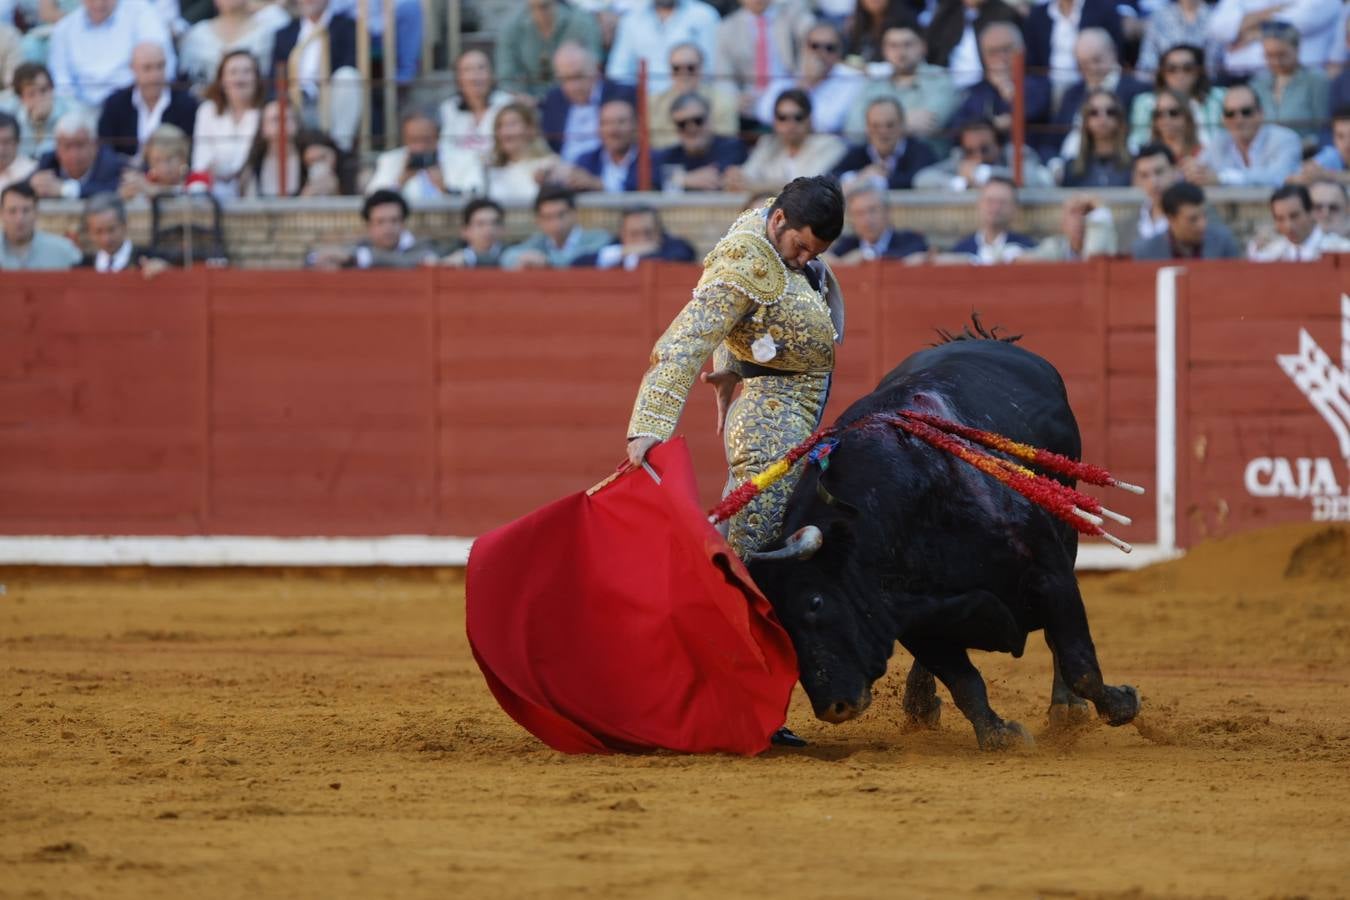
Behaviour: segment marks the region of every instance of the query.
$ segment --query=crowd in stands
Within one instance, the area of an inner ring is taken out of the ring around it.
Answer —
[[[692,259],[692,247],[664,230],[655,200],[635,196],[616,237],[579,227],[574,206],[577,193],[724,191],[769,194],[794,177],[832,172],[847,190],[850,232],[831,252],[838,264],[878,258],[975,265],[1105,256],[1307,259],[1344,249],[1350,159],[1350,4],[1336,0],[631,0],[523,0],[497,28],[491,48],[471,47],[453,61],[453,89],[429,105],[416,101],[425,27],[421,0],[0,0],[0,189],[4,189],[0,266],[74,264],[64,239],[36,230],[37,205],[47,197],[85,200],[85,240],[103,250],[86,265],[112,271],[151,257],[125,240],[125,202],[192,193],[214,198],[363,195],[366,235],[350,246],[315,248],[309,264],[322,268],[421,265],[528,267],[583,265],[631,268],[641,259]],[[979,228],[954,246],[934,248],[923,235],[893,227],[890,191],[973,192]],[[1224,184],[1270,189],[1270,225],[1243,248],[1205,201],[1205,189]],[[1068,188],[1059,233],[1038,241],[1010,230],[1019,204],[1015,184]],[[358,132],[376,96],[362,70],[396,81],[403,109],[383,152],[362,158]],[[409,209],[447,195],[466,199],[460,239],[410,234]],[[1093,191],[1134,186],[1146,197],[1136,222],[1115,222]],[[502,208],[532,206],[539,230],[522,243],[502,248]],[[390,3],[398,61],[383,72],[384,3]],[[360,3],[375,59],[358,60]]]

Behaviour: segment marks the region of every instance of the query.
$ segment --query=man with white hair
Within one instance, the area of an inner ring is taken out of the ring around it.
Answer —
[[[1087,28],[1080,32],[1074,48],[1074,56],[1081,79],[1069,86],[1059,101],[1058,110],[1053,120],[1059,134],[1066,136],[1059,156],[1067,160],[1077,156],[1079,135],[1077,126],[1084,99],[1093,89],[1113,92],[1127,116],[1136,97],[1151,90],[1149,86],[1122,72],[1115,44],[1109,32],[1101,28]]]
[[[957,128],[969,122],[987,120],[992,122],[1002,143],[1006,143],[1011,136],[1013,103],[1015,92],[1013,61],[1017,53],[1024,51],[1023,35],[1015,25],[1005,22],[994,22],[985,26],[977,38],[983,66],[983,78],[968,89],[965,98],[948,123],[948,128]],[[1025,118],[1028,129],[1028,141],[1039,151],[1049,150],[1048,155],[1053,155],[1060,141],[1048,128],[1051,116],[1051,86],[1046,76],[1028,72],[1024,79]]]
[[[82,6],[63,17],[53,28],[49,49],[48,64],[56,90],[89,108],[98,108],[110,93],[133,82],[131,61],[133,48],[150,41],[161,47],[165,56],[165,72],[168,82],[174,79],[176,59],[170,33],[163,20],[153,7],[142,0],[82,0]]]
[[[134,80],[132,85],[111,93],[104,102],[98,125],[99,139],[119,152],[135,157],[151,133],[161,124],[173,124],[190,137],[195,126],[197,102],[189,93],[168,87],[166,71],[167,59],[160,45],[146,42],[133,49],[131,66]]]
[[[30,183],[40,197],[86,198],[102,192],[116,192],[129,160],[97,142],[97,128],[93,115],[81,109],[64,114],[55,126],[56,148],[42,157]]]
[[[569,43],[561,45],[554,55],[553,69],[557,83],[540,102],[540,118],[543,135],[552,148],[568,162],[575,162],[583,155],[600,146],[599,115],[601,104],[618,99],[626,100],[636,106],[636,95],[631,87],[602,78],[596,56],[580,44]]]

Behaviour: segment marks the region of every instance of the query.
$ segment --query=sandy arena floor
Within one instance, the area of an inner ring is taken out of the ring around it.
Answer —
[[[1136,684],[1145,699],[1140,728],[1093,726],[1066,738],[1045,734],[1049,655],[1037,637],[1025,659],[980,655],[994,705],[1039,735],[1036,750],[1008,755],[980,754],[968,725],[947,703],[939,732],[901,733],[897,676],[861,721],[837,728],[814,721],[798,696],[790,721],[813,745],[753,759],[671,756],[568,758],[544,748],[498,711],[471,660],[463,633],[463,585],[457,572],[0,571],[0,896],[9,897],[813,897],[1342,897],[1350,895],[1350,530],[1302,526],[1207,546],[1176,564],[1084,581],[1096,640],[1108,680]]]

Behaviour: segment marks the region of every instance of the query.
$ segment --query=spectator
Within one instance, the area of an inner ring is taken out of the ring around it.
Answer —
[[[138,196],[150,197],[161,194],[176,193],[182,190],[189,171],[190,143],[186,134],[175,125],[163,124],[155,129],[146,140],[144,150],[144,174],[139,168],[129,167],[124,170],[118,192],[123,199],[128,200]]]
[[[84,256],[80,265],[102,273],[115,273],[130,269],[140,269],[148,278],[168,268],[165,261],[154,256],[143,248],[135,246],[127,235],[127,218],[124,204],[116,195],[104,193],[93,196],[86,202],[83,212],[84,228],[96,252]]]
[[[1023,18],[1013,7],[1001,0],[940,0],[928,31],[929,62],[950,71],[955,88],[965,89],[979,82],[984,77],[977,37],[990,25],[996,22],[1010,23],[1021,32]]]
[[[1152,113],[1153,121],[1148,143],[1161,143],[1169,149],[1174,159],[1184,160],[1197,158],[1204,149],[1200,139],[1200,131],[1194,116],[1193,106],[1184,95],[1166,89],[1156,96]]]
[[[1016,187],[1009,179],[995,175],[983,184],[976,202],[978,226],[977,231],[957,242],[951,253],[969,256],[971,264],[987,265],[1011,262],[1036,245],[1036,241],[1025,235],[1009,230],[1018,210]]]
[[[993,123],[986,120],[976,120],[963,124],[957,134],[957,144],[947,159],[926,167],[914,176],[913,186],[919,189],[963,191],[981,186],[991,178],[998,177],[1010,180],[1014,169],[1014,155],[1012,146],[1001,144]],[[1024,186],[1035,187],[1052,186],[1053,180],[1048,170],[1041,164],[1035,151],[1028,147],[1023,147],[1022,182]]]
[[[1170,0],[1148,16],[1135,71],[1148,74],[1157,74],[1164,56],[1173,48],[1183,44],[1199,49],[1209,62],[1209,74],[1213,74],[1223,46],[1208,36],[1208,26],[1212,8],[1206,0]]]
[[[1147,240],[1165,233],[1167,229],[1167,219],[1162,206],[1162,195],[1178,178],[1174,156],[1166,145],[1159,143],[1150,143],[1141,148],[1134,158],[1132,173],[1132,185],[1146,196],[1139,211],[1134,237],[1126,241],[1131,244],[1136,240]]]
[[[79,249],[66,238],[53,234],[36,230],[38,196],[29,184],[22,182],[0,189],[0,270],[63,270],[72,268],[80,262],[81,256]]]
[[[1250,83],[1272,123],[1283,125],[1298,133],[1306,145],[1314,146],[1329,111],[1329,82],[1323,73],[1300,64],[1298,54],[1300,39],[1298,30],[1286,22],[1272,21],[1262,27],[1262,43],[1267,69],[1256,74]]]
[[[1347,206],[1350,196],[1344,183],[1331,181],[1315,181],[1308,187],[1313,207],[1313,218],[1325,232],[1345,237],[1350,236],[1350,217],[1347,217]]]
[[[1335,34],[1340,4],[1323,0],[1219,0],[1208,21],[1207,36],[1225,48],[1223,67],[1230,75],[1245,76],[1261,71],[1266,66],[1261,29],[1264,23],[1279,20],[1293,24],[1301,36],[1299,59],[1302,64],[1319,70],[1325,66],[1333,44],[1339,37]]]
[[[743,167],[731,167],[724,173],[727,190],[776,191],[794,178],[822,174],[833,169],[847,149],[836,135],[812,133],[812,100],[806,92],[792,87],[779,96],[774,108],[773,135],[760,138]]]
[[[1076,58],[1078,54],[1078,38],[1082,32],[1091,29],[1104,30],[1112,43],[1115,56],[1123,45],[1123,35],[1119,13],[1113,0],[1048,0],[1031,8],[1026,20],[1026,65],[1029,70],[1041,72],[1048,70],[1049,78],[1057,93],[1066,89],[1078,79],[1079,69]]]
[[[534,110],[524,103],[512,103],[498,113],[494,126],[494,147],[486,175],[488,196],[501,203],[524,204],[531,202],[540,191],[540,186],[554,170],[560,168],[561,160],[540,137]]]
[[[869,81],[850,111],[844,131],[850,138],[863,134],[865,113],[873,101],[882,97],[894,97],[905,112],[906,134],[935,143],[942,138],[941,131],[960,101],[950,76],[943,68],[924,62],[927,47],[920,31],[913,27],[893,27],[884,32],[881,51],[890,69],[890,78]]]
[[[23,63],[16,68],[13,78],[12,99],[5,107],[5,111],[11,112],[19,123],[21,135],[19,153],[36,159],[55,148],[54,124],[67,112],[75,108],[75,104],[63,97],[55,97],[50,72],[40,63]]]
[[[442,197],[447,191],[447,173],[449,169],[435,118],[424,112],[414,111],[404,115],[401,125],[402,146],[381,153],[377,160],[374,172],[365,189],[367,196],[380,190],[399,192],[410,205]],[[474,157],[471,168],[481,175],[481,163]],[[471,160],[460,160],[461,164]]]
[[[1336,26],[1337,39],[1333,57],[1333,63],[1329,68],[1329,72],[1334,75],[1329,87],[1329,107],[1332,112],[1350,107],[1350,65],[1346,65],[1350,58],[1350,3],[1344,6],[1340,25]]]
[[[865,114],[867,142],[851,147],[833,171],[845,185],[854,177],[877,177],[890,189],[909,189],[917,172],[938,161],[928,144],[907,138],[904,110],[897,99],[884,97],[872,101]]]
[[[38,168],[36,160],[19,154],[20,138],[20,129],[18,121],[8,113],[0,112],[0,189],[25,180]]]
[[[1350,183],[1350,108],[1337,111],[1332,123],[1332,143],[1323,147],[1312,157],[1304,162],[1299,172],[1290,177],[1290,181],[1306,184],[1319,180],[1328,180],[1343,183]]]
[[[1066,163],[1063,181],[1064,187],[1125,187],[1131,183],[1131,157],[1126,145],[1126,117],[1117,96],[1107,89],[1095,89],[1086,96],[1080,115],[1078,154]]]
[[[1081,112],[1086,98],[1092,91],[1105,90],[1115,95],[1124,114],[1128,114],[1136,97],[1147,92],[1147,86],[1121,71],[1115,45],[1107,32],[1099,28],[1087,28],[1080,31],[1075,47],[1074,55],[1081,79],[1068,87],[1061,98],[1055,122],[1066,134],[1060,152],[1061,158],[1070,159],[1079,155],[1078,141]],[[1127,119],[1122,119],[1119,124],[1123,137],[1127,126]]]
[[[193,24],[185,34],[180,47],[179,72],[185,80],[198,84],[206,84],[219,73],[220,64],[227,53],[242,50],[248,52],[255,61],[272,60],[275,33],[287,25],[289,18],[281,5],[272,2],[256,4],[250,0],[213,0],[216,15]]]
[[[848,31],[848,54],[859,58],[865,63],[874,63],[883,60],[883,41],[885,33],[892,28],[918,29],[916,13],[910,0],[858,0]]]
[[[159,45],[165,54],[167,79],[172,80],[175,72],[175,56],[171,35],[154,8],[141,0],[83,0],[82,7],[63,17],[53,28],[49,51],[49,67],[56,89],[85,107],[98,108],[110,93],[133,82],[131,59],[133,49],[146,41]]]
[[[91,114],[81,111],[65,113],[55,126],[56,149],[44,155],[31,179],[34,190],[42,197],[84,198],[107,191],[116,191],[128,160],[107,147],[99,145],[96,139],[96,124]]]
[[[435,261],[439,256],[428,242],[418,241],[406,226],[409,209],[403,197],[395,191],[381,190],[366,197],[361,208],[361,216],[366,225],[366,236],[348,248],[322,247],[310,253],[306,261],[308,267],[323,270],[333,270],[345,268],[368,269],[392,268],[397,269],[412,268]]]
[[[602,105],[600,119],[601,146],[581,156],[572,167],[563,170],[556,176],[569,188],[576,191],[606,191],[614,193],[638,190],[638,140],[636,114],[632,104],[625,100],[611,100]],[[659,169],[652,163],[651,168],[654,188],[660,189]]]
[[[805,92],[811,99],[814,130],[824,133],[836,133],[842,131],[847,114],[865,81],[858,72],[842,63],[843,39],[838,29],[831,24],[817,23],[808,30],[796,79],[781,79],[761,97],[757,110],[757,117],[763,124],[772,124],[779,96],[783,91],[794,87]]]
[[[259,128],[264,91],[257,61],[247,49],[228,50],[221,58],[214,79],[206,90],[203,102],[197,107],[192,154],[192,171],[210,176],[213,194],[221,198],[238,196],[240,176],[248,156],[249,149]]]
[[[291,93],[291,99],[303,125],[329,133],[343,151],[349,152],[352,148],[362,115],[365,89],[356,66],[356,25],[351,17],[329,9],[329,0],[298,0],[300,15],[275,33],[273,52],[269,73],[284,65]]]
[[[1254,238],[1248,245],[1247,258],[1257,262],[1296,262],[1317,260],[1325,253],[1350,253],[1350,241],[1339,235],[1324,231],[1313,214],[1313,203],[1308,189],[1302,185],[1285,185],[1275,190],[1269,201],[1276,236]]]
[[[287,106],[285,138],[286,143],[284,191],[283,191],[280,147],[282,140],[280,104],[274,101],[265,105],[261,114],[261,125],[251,147],[240,177],[240,196],[337,196],[340,192],[336,149],[298,130],[298,123],[294,109]]]
[[[424,28],[422,0],[332,0],[332,12],[346,16],[355,21],[358,17],[358,2],[364,2],[366,7],[371,59],[380,63],[384,77],[388,77],[391,68],[383,53],[384,19],[383,2],[394,2],[395,63],[392,75],[400,86],[410,85],[420,71]]]
[[[1238,85],[1228,89],[1223,101],[1223,112],[1226,134],[1221,136],[1203,152],[1199,160],[1184,160],[1179,163],[1186,179],[1197,184],[1259,185],[1274,187],[1281,184],[1300,167],[1301,145],[1296,133],[1280,125],[1265,124],[1260,100],[1250,86]]]
[[[581,155],[599,147],[598,123],[601,104],[614,99],[624,99],[636,104],[636,96],[633,89],[602,78],[595,56],[588,50],[578,44],[562,44],[554,55],[553,66],[558,85],[550,89],[540,104],[540,115],[544,136],[550,146],[568,162],[575,162]]]
[[[950,124],[955,128],[975,120],[991,120],[998,131],[1000,142],[1007,142],[1011,138],[1012,106],[1015,90],[1012,66],[1015,54],[1023,49],[1021,33],[1016,26],[1008,23],[993,23],[980,32],[979,46],[984,68],[982,78],[968,89]],[[1047,149],[1050,154],[1056,152],[1062,139],[1049,130],[1051,107],[1051,91],[1049,81],[1041,75],[1030,73],[1024,79],[1025,115],[1030,143]]]
[[[1132,249],[1132,256],[1138,260],[1203,259],[1232,259],[1241,257],[1241,250],[1226,228],[1210,228],[1208,220],[1203,189],[1191,183],[1183,181],[1170,185],[1162,194],[1161,203],[1167,221],[1167,230],[1153,237],[1136,241]]]
[[[537,231],[520,243],[509,248],[502,254],[501,265],[507,269],[538,268],[563,268],[571,266],[579,257],[595,252],[610,242],[610,236],[604,231],[583,228],[578,226],[574,193],[564,188],[546,185],[539,191],[534,204]]]
[[[695,43],[677,44],[670,52],[670,81],[667,90],[650,98],[648,104],[648,121],[651,146],[667,147],[676,141],[678,136],[671,124],[672,105],[676,99],[691,93],[702,97],[708,107],[706,114],[711,132],[720,136],[735,137],[739,132],[738,98],[725,80],[705,80],[703,52]]]
[[[494,88],[491,64],[487,54],[481,50],[471,49],[461,54],[455,66],[457,93],[443,102],[440,108],[440,128],[443,159],[450,159],[472,153],[480,162],[486,160],[492,149],[495,118],[499,111],[512,101],[511,94]]]
[[[1207,146],[1223,133],[1222,105],[1224,89],[1211,87],[1205,64],[1204,52],[1198,46],[1178,45],[1165,52],[1154,80],[1154,92],[1137,96],[1131,111],[1131,141],[1136,145],[1147,143],[1153,123],[1152,114],[1155,104],[1164,91],[1173,91],[1187,98],[1197,125],[1200,145]]]
[[[615,242],[606,245],[594,253],[578,258],[574,264],[578,267],[591,267],[601,269],[621,268],[627,271],[635,270],[641,262],[651,260],[679,262],[689,262],[695,259],[693,248],[688,242],[665,231],[658,212],[648,205],[626,209],[622,214],[618,238]]]
[[[480,197],[468,202],[462,211],[461,246],[441,260],[442,265],[457,268],[499,268],[503,251],[504,213],[502,207],[492,200]]]
[[[739,9],[727,16],[718,27],[717,48],[712,71],[715,79],[728,79],[728,85],[740,95],[740,110],[743,116],[751,117],[765,93],[771,93],[771,87],[782,82],[798,69],[800,49],[813,22],[808,4],[799,0],[740,0]]]
[[[659,92],[669,85],[669,61],[671,49],[680,44],[693,43],[699,47],[705,60],[714,56],[719,14],[703,0],[640,0],[619,19],[614,40],[607,59],[606,74],[610,79],[631,83],[636,80],[639,61],[646,61],[650,84]]]
[[[1085,260],[1098,256],[1115,256],[1118,246],[1114,223],[1110,208],[1101,204],[1097,198],[1076,193],[1065,200],[1061,210],[1060,234],[1048,236],[1016,259],[1017,263],[1044,262],[1065,262]]]
[[[133,158],[139,155],[141,145],[161,123],[173,124],[191,137],[195,122],[198,102],[188,93],[168,87],[165,71],[166,59],[160,45],[144,42],[133,49],[131,59],[133,84],[108,95],[104,102],[98,125],[100,140],[118,152]]]
[[[714,135],[710,122],[711,111],[706,100],[700,94],[690,93],[676,99],[671,108],[671,121],[679,140],[676,145],[665,150],[657,159],[663,186],[668,190],[715,191],[723,188],[723,175],[729,167],[742,165],[747,159],[746,147],[739,139]]]
[[[847,266],[878,259],[899,259],[926,254],[929,245],[921,234],[908,230],[897,230],[892,226],[885,182],[877,177],[869,176],[853,180],[845,189],[846,211],[850,232],[839,238],[829,250],[828,260],[831,264]]]
[[[548,92],[555,78],[552,62],[562,44],[575,44],[585,49],[595,59],[602,51],[599,26],[593,14],[560,0],[527,0],[525,6],[511,18],[498,38],[494,49],[497,81],[502,89],[540,99]]]

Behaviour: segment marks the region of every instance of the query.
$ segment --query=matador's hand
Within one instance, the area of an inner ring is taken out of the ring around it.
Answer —
[[[728,369],[720,369],[710,373],[706,372],[700,374],[700,379],[703,383],[711,385],[715,389],[717,413],[716,434],[720,436],[724,431],[727,413],[731,403],[736,386],[741,380],[740,375]]]
[[[626,449],[630,468],[640,468],[649,450],[660,442],[658,438],[646,436],[631,438],[627,443]]]

